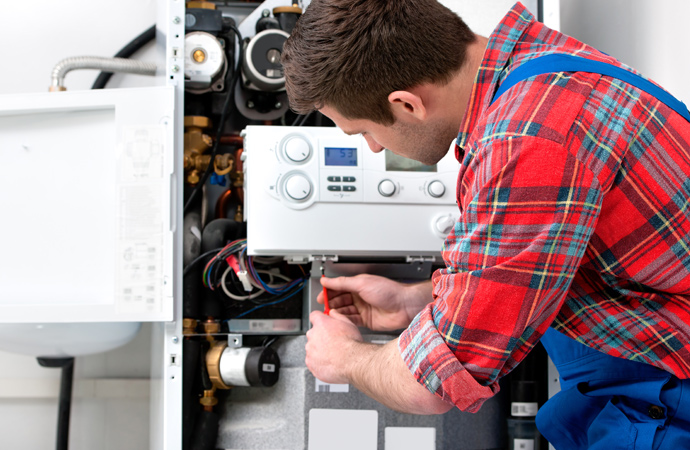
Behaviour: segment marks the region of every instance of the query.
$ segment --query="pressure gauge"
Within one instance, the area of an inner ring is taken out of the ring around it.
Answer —
[[[227,63],[223,47],[215,36],[205,32],[190,32],[185,37],[185,88],[189,91],[195,93],[201,93],[209,91],[221,91],[224,87],[224,78],[227,68]]]

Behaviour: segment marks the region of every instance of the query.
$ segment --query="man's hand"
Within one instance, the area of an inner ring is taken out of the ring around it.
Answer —
[[[329,383],[344,384],[349,383],[349,373],[353,360],[357,356],[354,350],[354,343],[359,343],[363,341],[361,334],[356,326],[344,316],[333,310],[329,317],[319,311],[313,311],[310,316],[310,320],[313,326],[307,333],[306,356],[306,365],[315,377],[322,381]]]
[[[384,345],[364,343],[357,327],[344,316],[333,310],[330,317],[319,311],[313,311],[310,316],[313,327],[307,332],[306,365],[316,378],[327,383],[351,384],[364,393],[392,409],[406,413],[423,414],[443,414],[453,407],[434,395],[417,382],[400,356],[396,339]]]
[[[336,311],[347,318],[356,325],[379,331],[389,331],[401,329],[407,327],[416,314],[427,304],[432,301],[430,282],[414,284],[405,284],[378,276],[364,274],[351,277],[321,278],[322,285],[328,289],[329,305],[332,311]],[[324,304],[323,292],[317,296],[317,302]]]

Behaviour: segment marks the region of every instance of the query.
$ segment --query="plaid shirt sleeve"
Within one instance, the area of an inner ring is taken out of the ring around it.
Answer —
[[[417,379],[433,392],[464,410],[475,411],[498,390],[497,380],[516,366],[527,354],[550,325],[561,307],[596,223],[602,200],[602,190],[594,174],[559,143],[535,137],[511,137],[493,141],[477,152],[461,179],[459,200],[463,209],[461,218],[445,242],[443,253],[447,268],[434,273],[434,301],[423,310],[401,336],[399,344],[403,358]]]

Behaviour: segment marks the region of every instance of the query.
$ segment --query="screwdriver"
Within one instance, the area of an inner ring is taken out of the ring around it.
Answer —
[[[324,313],[329,316],[330,310],[329,301],[326,287],[324,285],[323,289],[324,305]],[[325,269],[323,265],[322,265],[320,269],[322,274],[321,276],[324,277],[325,275]]]

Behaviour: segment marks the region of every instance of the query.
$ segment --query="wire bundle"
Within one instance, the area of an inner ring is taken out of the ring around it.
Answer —
[[[249,300],[259,305],[235,317],[238,318],[244,316],[260,308],[280,303],[292,297],[302,290],[307,277],[292,279],[275,270],[257,268],[255,264],[267,265],[281,260],[247,256],[247,239],[232,241],[208,261],[203,272],[203,284],[209,289],[214,291],[220,287],[226,296],[233,300],[242,302]],[[243,293],[233,292],[229,289],[232,285],[236,290]]]

